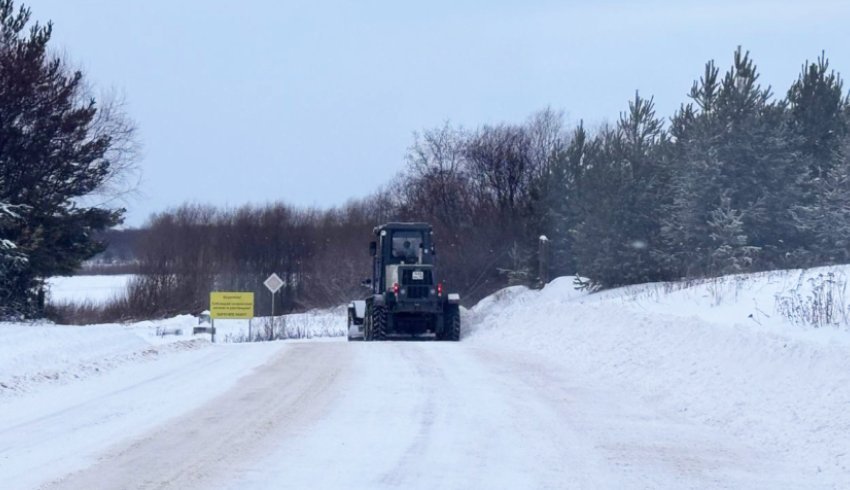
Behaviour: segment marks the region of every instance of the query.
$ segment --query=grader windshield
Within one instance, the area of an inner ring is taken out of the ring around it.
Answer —
[[[397,230],[392,233],[391,251],[391,255],[395,262],[400,263],[416,263],[419,259],[420,255],[423,251],[423,232],[418,230]]]

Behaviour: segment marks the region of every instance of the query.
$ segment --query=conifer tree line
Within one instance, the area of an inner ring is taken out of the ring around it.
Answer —
[[[582,195],[572,225],[573,246],[577,272],[606,287],[631,283],[846,262],[849,191],[846,185],[848,166],[848,99],[839,75],[830,70],[825,56],[806,64],[783,98],[774,97],[769,88],[759,84],[757,68],[747,53],[738,48],[731,66],[724,74],[710,61],[691,89],[688,102],[680,107],[666,128],[653,112],[652,101],[636,97],[615,127],[604,130],[577,152],[585,159],[575,186]]]
[[[711,60],[690,90],[689,99],[666,121],[656,114],[653,99],[636,94],[616,123],[590,131],[581,124],[564,134],[559,117],[546,110],[519,127],[484,127],[471,133],[443,128],[428,132],[414,144],[408,177],[420,191],[400,204],[401,213],[412,217],[421,209],[459,243],[471,236],[490,247],[490,258],[499,257],[499,269],[512,271],[511,279],[533,283],[537,235],[544,234],[551,240],[553,275],[578,274],[598,289],[636,283],[848,262],[850,224],[850,136],[848,130],[850,107],[841,77],[830,69],[825,55],[806,65],[782,98],[760,83],[757,68],[748,53],[739,48],[734,54],[731,66],[723,73]],[[471,257],[461,253],[460,264]]]

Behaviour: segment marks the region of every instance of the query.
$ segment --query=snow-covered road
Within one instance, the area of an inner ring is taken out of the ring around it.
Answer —
[[[850,322],[812,328],[781,309],[790,302],[805,313],[817,285],[829,278],[841,292],[850,281],[850,266],[834,270],[786,271],[714,279],[695,284],[650,284],[591,294],[574,290],[571,278],[558,278],[538,292],[515,286],[495,293],[464,313],[462,342],[343,342],[339,336],[345,324],[344,308],[287,316],[287,326],[316,340],[216,345],[189,332],[198,320],[185,316],[161,321],[80,327],[24,323],[0,324],[0,488],[233,488],[647,488],[850,489]],[[232,324],[222,340],[244,337],[243,326]],[[185,330],[182,336],[157,337],[162,327]],[[836,308],[850,312],[850,300],[836,295]]]
[[[35,488],[52,479],[93,464],[117,442],[137,440],[167,420],[232,388],[238,379],[253,372],[254,368],[279,351],[281,346],[272,344],[241,344],[171,353],[147,362],[132,362],[87,378],[73,379],[65,384],[44,386],[32,393],[0,401],[0,488],[7,489]],[[128,479],[122,488],[132,488],[136,484]],[[149,347],[146,352],[156,357],[157,348]],[[109,488],[98,485],[91,488]]]
[[[0,471],[11,488],[180,488],[759,488],[788,487],[781,462],[700,425],[663,416],[636,397],[593,385],[520,352],[496,351],[464,343],[420,342],[355,343],[314,342],[245,345],[180,354],[181,370],[150,374],[140,383],[137,377],[124,388],[112,381],[106,393],[94,389],[88,397],[33,411],[30,415],[0,425]],[[219,394],[198,387],[201,373],[228,385]],[[178,401],[187,395],[202,400],[206,400],[169,419],[168,407],[190,406]],[[254,371],[234,369],[248,358],[269,359]],[[128,429],[126,421],[149,421]],[[151,400],[144,406],[131,406],[141,400]],[[77,386],[77,398],[86,396]]]

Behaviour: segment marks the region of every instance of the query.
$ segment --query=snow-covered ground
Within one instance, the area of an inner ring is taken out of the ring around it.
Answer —
[[[186,316],[162,322],[84,327],[0,324],[0,479],[3,488],[34,488],[46,483],[61,488],[850,488],[850,334],[846,285],[850,267],[728,277],[691,284],[650,284],[591,294],[575,291],[571,278],[558,278],[538,292],[519,287],[502,290],[465,312],[462,343],[428,342],[342,343],[345,321],[344,308],[287,317],[286,331],[314,340],[258,343],[210,343],[207,336],[156,336],[157,327],[181,328],[190,333],[196,319]],[[247,324],[219,322],[219,339],[235,339],[247,334]]]
[[[153,360],[167,353],[205,348],[210,336],[191,336],[191,328],[196,322],[193,317],[185,315],[171,319],[157,322],[142,322],[130,325],[63,326],[48,324],[0,323],[0,399],[23,395],[48,385],[61,385],[102,373],[122,365]],[[156,335],[157,328],[181,329],[190,335],[161,337]]]
[[[660,416],[708,429],[711,433],[726,436],[757,453],[753,465],[769,460],[782,462],[773,488],[850,488],[850,333],[846,317],[850,300],[845,287],[850,277],[850,268],[838,267],[726,277],[688,284],[657,284],[634,286],[590,295],[576,292],[570,278],[558,278],[539,292],[519,287],[509,288],[487,298],[469,312],[467,343],[494,351],[511,347],[532,353],[557,372],[569,372],[584,384],[616,391],[610,402],[652,407]],[[668,447],[665,435],[617,432],[609,456],[616,461],[650,455],[662,463],[678,457],[688,459],[705,448],[699,444]],[[824,298],[829,298],[835,324],[816,328],[801,321],[829,308]]]
[[[54,303],[77,303],[90,302],[96,304],[104,303],[122,294],[125,290],[127,285],[134,275],[85,275],[81,276],[53,277],[47,281],[47,300]]]
[[[182,315],[170,319],[123,324],[108,324],[81,326],[54,325],[47,323],[0,323],[0,399],[21,396],[49,385],[61,385],[104,373],[126,364],[143,363],[181,352],[213,348],[211,335],[203,333],[193,334],[193,327],[199,325],[197,317]],[[346,328],[343,308],[279,316],[274,324],[277,329],[284,329],[291,339],[344,338]],[[215,342],[226,344],[244,342],[248,339],[249,325],[247,320],[217,320]],[[253,332],[263,331],[269,323],[267,318],[259,317],[252,321]]]

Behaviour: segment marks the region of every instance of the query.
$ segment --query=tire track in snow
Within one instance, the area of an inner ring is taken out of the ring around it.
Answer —
[[[76,412],[88,412],[100,405],[106,400],[122,394],[127,393],[148,385],[179,377],[180,373],[172,371],[149,377],[137,382],[95,397],[36,418],[30,419],[11,426],[0,428],[0,436],[6,436],[10,433],[31,427],[39,426],[54,420],[67,419],[69,414]],[[219,364],[226,353],[219,351],[215,351],[202,361],[194,363],[193,367],[200,370]],[[61,434],[55,436],[62,438]]]
[[[411,468],[421,461],[432,441],[432,435],[436,418],[437,405],[436,401],[438,397],[432,380],[445,381],[445,375],[439,364],[435,364],[428,359],[421,350],[405,344],[401,344],[400,355],[407,363],[406,367],[412,371],[413,379],[420,380],[419,399],[413,413],[417,415],[417,423],[418,429],[415,436],[397,460],[393,469],[385,474],[380,480],[382,484],[392,486],[402,486],[409,474]],[[421,383],[421,380],[430,380],[426,383]]]
[[[94,466],[52,482],[42,488],[49,489],[132,488],[145,489],[169,489],[214,488],[215,483],[223,481],[235,462],[254,460],[262,456],[265,450],[286,439],[293,432],[303,431],[323,413],[323,407],[333,399],[333,392],[329,388],[337,383],[346,366],[346,344],[325,343],[318,349],[307,344],[293,346],[221,396],[127,444],[120,445],[107,451]]]

